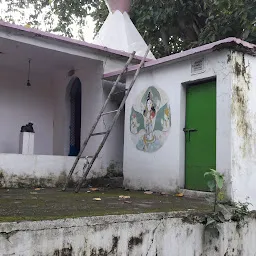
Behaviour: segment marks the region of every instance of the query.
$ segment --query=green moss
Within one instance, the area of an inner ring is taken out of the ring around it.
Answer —
[[[121,173],[119,166],[118,168],[118,163],[112,162],[111,162],[108,167],[107,169],[107,173],[106,177],[112,178],[113,177],[122,177],[123,175],[122,171]]]
[[[240,64],[236,61],[235,64],[234,68],[235,72],[236,75],[239,76],[241,75],[242,69]]]
[[[5,182],[4,178],[4,174],[2,170],[0,170],[0,188],[4,186],[4,182]]]
[[[247,67],[246,65],[244,55],[245,54],[238,54],[240,55],[235,55],[234,60],[234,73],[236,77],[235,82],[233,89],[232,102],[232,115],[236,117],[236,128],[239,135],[243,140],[243,144],[241,147],[244,156],[250,154],[252,146],[251,144],[254,139],[253,138],[250,113],[248,107],[248,96],[250,93],[250,80],[249,63]]]
[[[133,214],[159,212],[182,211],[188,209],[193,209],[201,211],[206,211],[211,209],[208,203],[200,200],[187,199],[183,198],[177,198],[171,195],[169,196],[162,196],[158,194],[147,195],[142,192],[134,191],[125,191],[120,189],[106,190],[88,193],[84,190],[77,194],[72,191],[65,192],[61,192],[54,189],[30,190],[32,189],[12,189],[8,192],[4,189],[0,189],[0,222],[26,221],[51,220],[67,218],[73,218],[91,216],[118,215],[127,214]],[[132,198],[126,200],[118,198],[121,195],[128,195]],[[93,199],[98,197],[100,197],[103,201],[93,201]]]
[[[231,62],[232,59],[231,54],[230,52],[227,56],[227,63]]]

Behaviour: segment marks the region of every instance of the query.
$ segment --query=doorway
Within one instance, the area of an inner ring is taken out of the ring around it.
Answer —
[[[81,82],[79,78],[75,78],[72,83],[71,86],[69,95],[70,105],[70,122],[69,126],[70,130],[69,134],[70,142],[69,152],[69,156],[76,156],[78,155],[80,151],[81,139]]]
[[[216,81],[203,83],[188,86],[186,93],[186,127],[184,128],[185,136],[185,185],[186,189],[205,191],[210,191],[207,185],[207,181],[204,176],[204,173],[209,171],[210,168],[215,169],[216,167]]]

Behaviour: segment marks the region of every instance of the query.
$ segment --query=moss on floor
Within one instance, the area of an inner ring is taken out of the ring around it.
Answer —
[[[201,212],[207,212],[211,210],[211,205],[205,200],[177,197],[174,195],[164,195],[157,194],[147,195],[143,192],[133,191],[125,191],[121,189],[110,189],[112,190],[101,189],[98,191],[88,193],[89,189],[83,189],[80,193],[76,194],[71,190],[65,192],[55,189],[43,189],[39,190],[31,189],[0,189],[0,222],[26,221],[29,220],[35,221],[42,220],[47,220],[82,217],[89,216],[117,215],[126,214],[133,214],[155,212],[163,212],[180,211],[193,210]],[[130,198],[124,199],[119,199],[119,195],[130,196]],[[101,201],[94,201],[93,198],[101,198]]]

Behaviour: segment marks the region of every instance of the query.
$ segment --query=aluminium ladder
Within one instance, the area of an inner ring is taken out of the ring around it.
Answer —
[[[129,65],[135,56],[135,52],[132,52],[128,60],[120,74],[118,76],[105,102],[98,116],[97,117],[95,122],[92,127],[88,136],[84,142],[80,151],[71,169],[64,186],[62,190],[65,191],[68,185],[68,183],[82,155],[91,137],[95,136],[104,135],[104,136],[96,152],[89,163],[86,157],[87,161],[84,167],[85,171],[75,190],[76,193],[79,192],[94,163],[102,149],[109,135],[117,120],[120,115],[121,111],[124,107],[127,98],[139,74],[142,67],[143,67],[151,47],[151,45],[149,45],[146,52],[137,69],[132,81],[131,82],[129,87],[125,91],[125,95],[118,109],[113,111],[105,112],[104,111],[114,92],[124,73],[126,73]],[[105,132],[95,133],[94,132],[101,117],[105,115],[111,114],[116,113],[110,126]]]

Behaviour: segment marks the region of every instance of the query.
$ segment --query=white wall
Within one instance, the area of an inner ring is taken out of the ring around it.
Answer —
[[[232,57],[233,75],[232,100],[232,174],[231,178],[233,190],[232,195],[235,201],[245,202],[247,201],[252,204],[250,207],[256,210],[256,129],[256,70],[255,72],[256,61],[255,57],[246,54],[238,53],[234,53]]]
[[[122,110],[118,119],[109,136],[103,149],[104,151],[104,168],[109,168],[118,173],[122,173],[123,169],[123,158],[124,136],[124,110]],[[106,112],[116,110],[118,109],[123,96],[125,96],[122,94],[117,94],[115,100],[111,100],[108,105],[105,111]],[[104,129],[107,129],[111,124],[116,113],[117,112],[103,116],[103,123]],[[105,101],[109,93],[109,88],[105,88],[103,97],[104,97],[103,101]]]
[[[96,119],[97,116],[106,99],[107,92],[103,92],[102,79],[103,67],[101,62],[95,62],[91,61],[90,65],[85,65],[83,69],[78,70],[75,75],[80,79],[82,86],[82,112],[81,135],[81,145],[89,134],[91,128]],[[54,125],[54,155],[68,155],[69,149],[69,104],[66,89],[72,77],[67,77],[64,72],[58,72],[55,77],[54,82],[55,94]],[[123,153],[124,113],[122,113],[115,127],[112,131],[106,143],[94,165],[92,171],[98,174],[105,174],[108,167],[112,163],[116,166],[118,170],[122,170]],[[104,136],[97,136],[90,139],[87,149],[84,153],[84,155],[93,156]],[[97,128],[96,127],[96,132],[103,132],[108,128],[114,115],[108,115],[101,119]],[[106,111],[116,109],[118,108],[118,104],[114,101],[109,103]]]
[[[19,153],[19,134],[21,126],[30,122],[34,123],[35,135],[35,149],[34,153],[37,155],[58,155],[63,156],[68,155],[69,149],[69,108],[66,95],[66,89],[71,78],[67,76],[66,71],[56,71],[53,79],[43,73],[31,72],[31,87],[26,87],[27,79],[27,72],[10,69],[6,70],[1,67],[0,76],[0,117],[2,121],[0,128],[0,153]],[[81,143],[85,140],[94,121],[104,101],[102,84],[103,62],[91,60],[86,62],[83,69],[77,70],[76,75],[81,80],[82,86],[82,114]],[[105,158],[108,163],[104,165],[102,158],[104,151],[103,150],[96,162],[91,172],[104,173],[104,170],[112,160],[116,161],[115,157],[109,160]],[[100,140],[100,137],[96,138],[92,138],[88,146],[89,150],[85,151],[85,155],[94,155]],[[110,149],[106,145],[105,150],[110,153],[115,149],[116,143],[112,143],[110,138],[108,142]],[[104,130],[102,120],[97,128],[98,132]],[[117,158],[122,160],[122,155]],[[109,157],[115,156],[115,154],[111,154]]]
[[[35,154],[44,154],[49,155],[53,153],[53,148],[52,144],[53,138],[53,91],[50,78],[43,74],[38,74],[34,72],[31,73],[31,87],[26,87],[27,79],[27,72],[11,69],[5,69],[1,67],[0,74],[0,118],[1,122],[0,129],[0,153],[19,153],[19,134],[21,126],[30,122],[34,123],[35,137]]]
[[[248,218],[245,223],[240,223],[242,228],[237,228],[238,222],[229,222],[218,224],[218,231],[205,228],[200,217],[195,219],[187,214],[159,213],[155,214],[147,214],[93,217],[50,221],[10,223],[0,223],[0,255],[9,255],[30,256],[39,255],[43,256],[52,255],[74,255],[79,256],[100,255],[119,256],[123,255],[136,256],[141,255],[156,256],[193,256],[209,256],[238,255],[255,256],[256,246],[255,242],[256,236],[255,232],[256,226],[256,220],[252,218]],[[186,222],[186,217],[191,218],[191,222]]]
[[[161,67],[156,67],[152,70],[146,69],[138,78],[132,90],[126,103],[125,122],[124,157],[124,183],[126,187],[137,189],[149,189],[157,191],[173,191],[180,187],[184,188],[185,174],[184,166],[185,156],[185,141],[183,129],[185,126],[185,101],[186,93],[184,88],[184,84],[216,77],[217,87],[217,158],[217,170],[224,173],[229,178],[231,166],[231,151],[230,147],[231,139],[230,126],[231,128],[230,113],[230,97],[232,77],[230,65],[228,62],[228,51],[225,50],[205,55],[205,72],[198,74],[191,74],[191,59],[184,60],[179,62],[167,64]],[[153,153],[147,153],[137,150],[135,145],[131,139],[130,130],[130,120],[131,108],[138,94],[150,86],[155,86],[164,90],[168,97],[171,110],[172,119],[172,123],[169,135],[163,146],[157,151]],[[230,197],[231,191],[230,184],[227,184],[227,192]],[[128,85],[131,78],[132,77],[128,77]],[[198,58],[199,56],[193,57]]]
[[[85,65],[83,69],[78,70],[75,75],[80,79],[82,87],[82,97],[81,130],[81,146],[87,136],[92,126],[95,121],[98,114],[103,103],[102,99],[103,99],[102,77],[103,71],[101,62],[91,61],[89,65]],[[68,155],[69,151],[69,104],[66,90],[72,77],[67,77],[65,72],[58,72],[54,79],[55,95],[54,124],[54,155]],[[91,138],[86,151],[85,150],[84,155],[91,156],[95,153],[99,144],[100,138],[99,136]],[[95,163],[92,171],[99,173],[103,172],[101,164],[102,158],[102,153]],[[95,132],[101,132],[104,127],[101,120]]]
[[[67,112],[69,111],[66,100],[66,88],[71,78],[67,74],[70,69],[76,70],[76,76],[81,79],[82,87],[82,115],[81,144],[85,139],[103,104],[104,95],[103,97],[102,78],[103,74],[111,71],[118,70],[123,67],[128,58],[121,56],[91,49],[76,45],[71,46],[63,42],[48,40],[36,37],[31,38],[14,33],[12,34],[6,32],[1,32],[3,46],[8,53],[2,61],[0,75],[0,117],[2,121],[0,129],[0,153],[19,153],[19,135],[20,127],[29,122],[33,122],[35,130],[35,149],[34,153],[37,155],[67,155],[69,151],[69,116]],[[98,174],[106,174],[104,169],[113,159],[103,159],[104,150],[111,153],[115,146],[115,142],[108,141],[108,145],[104,149],[97,160],[92,171]],[[84,155],[93,155],[98,147],[100,139],[99,137],[91,140]],[[27,79],[27,67],[24,66],[28,58],[32,58],[31,73],[31,88],[26,87]],[[103,131],[104,127],[101,121],[96,131]],[[114,158],[115,161],[116,154],[111,154]],[[132,63],[138,63],[137,59]],[[120,153],[118,159],[122,158]],[[15,70],[16,68],[23,71]],[[108,163],[104,165],[104,161]]]
[[[63,185],[70,170],[75,160],[75,157],[43,155],[32,155],[10,154],[0,154],[0,172],[1,176],[0,183],[0,188],[10,188],[33,187],[52,187],[59,186]],[[85,160],[81,159],[78,164],[76,168],[72,177],[72,180],[76,182],[82,177],[83,169],[84,164]],[[92,177],[92,172],[89,176],[89,178]]]

